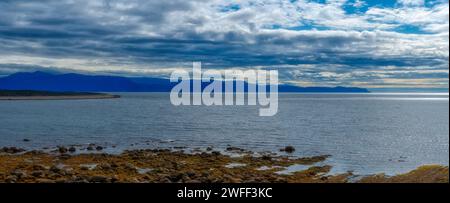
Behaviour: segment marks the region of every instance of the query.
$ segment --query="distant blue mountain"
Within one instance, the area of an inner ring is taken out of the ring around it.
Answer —
[[[92,75],[86,75],[70,73],[68,74],[55,74],[38,71],[36,72],[23,72],[17,73],[1,78],[0,79],[0,89],[11,90],[31,90],[54,91],[92,92],[170,92],[172,88],[177,83],[171,83],[168,79],[137,77],[100,76]],[[332,88],[328,87],[301,87],[289,85],[279,85],[279,92],[315,92],[322,93],[329,92],[351,92],[364,93],[369,92],[367,89],[351,87],[336,87]],[[208,83],[202,83],[202,87],[208,86]]]

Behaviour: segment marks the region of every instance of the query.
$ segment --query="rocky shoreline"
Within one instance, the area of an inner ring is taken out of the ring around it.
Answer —
[[[241,156],[232,156],[210,149],[196,153],[188,153],[164,149],[151,149],[126,151],[117,155],[102,153],[94,153],[78,154],[71,152],[70,148],[60,147],[52,152],[34,151],[26,151],[22,149],[13,147],[0,148],[0,183],[7,183],[346,183],[350,182],[373,183],[449,183],[449,168],[444,166],[423,166],[409,173],[390,177],[380,174],[362,177],[355,181],[350,180],[354,176],[351,172],[337,175],[329,175],[332,166],[326,165],[313,165],[325,161],[330,156],[321,156],[301,158],[273,154],[265,154],[258,156],[251,155],[244,150],[230,147],[226,150],[241,152]],[[305,166],[305,170],[288,173],[283,173],[286,167],[300,165]],[[97,146],[91,150],[103,150]]]

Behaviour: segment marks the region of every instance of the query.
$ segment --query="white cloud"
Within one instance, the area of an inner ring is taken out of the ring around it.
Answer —
[[[406,6],[420,6],[424,5],[425,1],[423,0],[398,0],[399,3]]]

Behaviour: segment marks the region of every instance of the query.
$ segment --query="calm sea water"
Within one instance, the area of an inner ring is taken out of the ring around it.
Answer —
[[[254,151],[272,151],[277,152],[279,148],[289,145],[296,147],[295,156],[307,156],[328,154],[333,156],[326,163],[333,165],[336,173],[350,171],[363,175],[384,172],[388,174],[403,173],[425,164],[438,164],[449,165],[449,103],[448,94],[280,94],[278,115],[271,117],[258,117],[258,106],[225,106],[219,107],[191,106],[175,107],[171,105],[168,94],[160,93],[124,93],[120,99],[102,100],[30,101],[0,101],[0,146],[15,146],[33,149],[63,145],[95,143],[106,146],[110,152],[116,152],[127,148],[187,147],[191,148],[212,146],[223,149],[230,145]],[[30,139],[30,142],[22,142],[24,138]]]

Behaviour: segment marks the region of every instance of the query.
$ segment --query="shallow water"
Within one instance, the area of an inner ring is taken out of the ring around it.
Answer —
[[[361,175],[383,172],[390,174],[403,173],[424,164],[438,164],[449,165],[449,105],[448,94],[280,94],[278,115],[271,117],[258,117],[258,107],[254,106],[190,106],[174,107],[170,102],[168,93],[123,93],[121,99],[99,100],[31,101],[0,101],[0,146],[16,146],[28,149],[39,149],[61,145],[70,145],[95,143],[106,147],[107,152],[118,152],[124,149],[145,148],[187,147],[191,148],[212,146],[223,149],[230,145],[254,151],[276,151],[287,145],[295,146],[295,156],[333,155],[324,163],[334,165],[333,173],[352,171]],[[24,138],[30,139],[30,142],[22,142]]]

